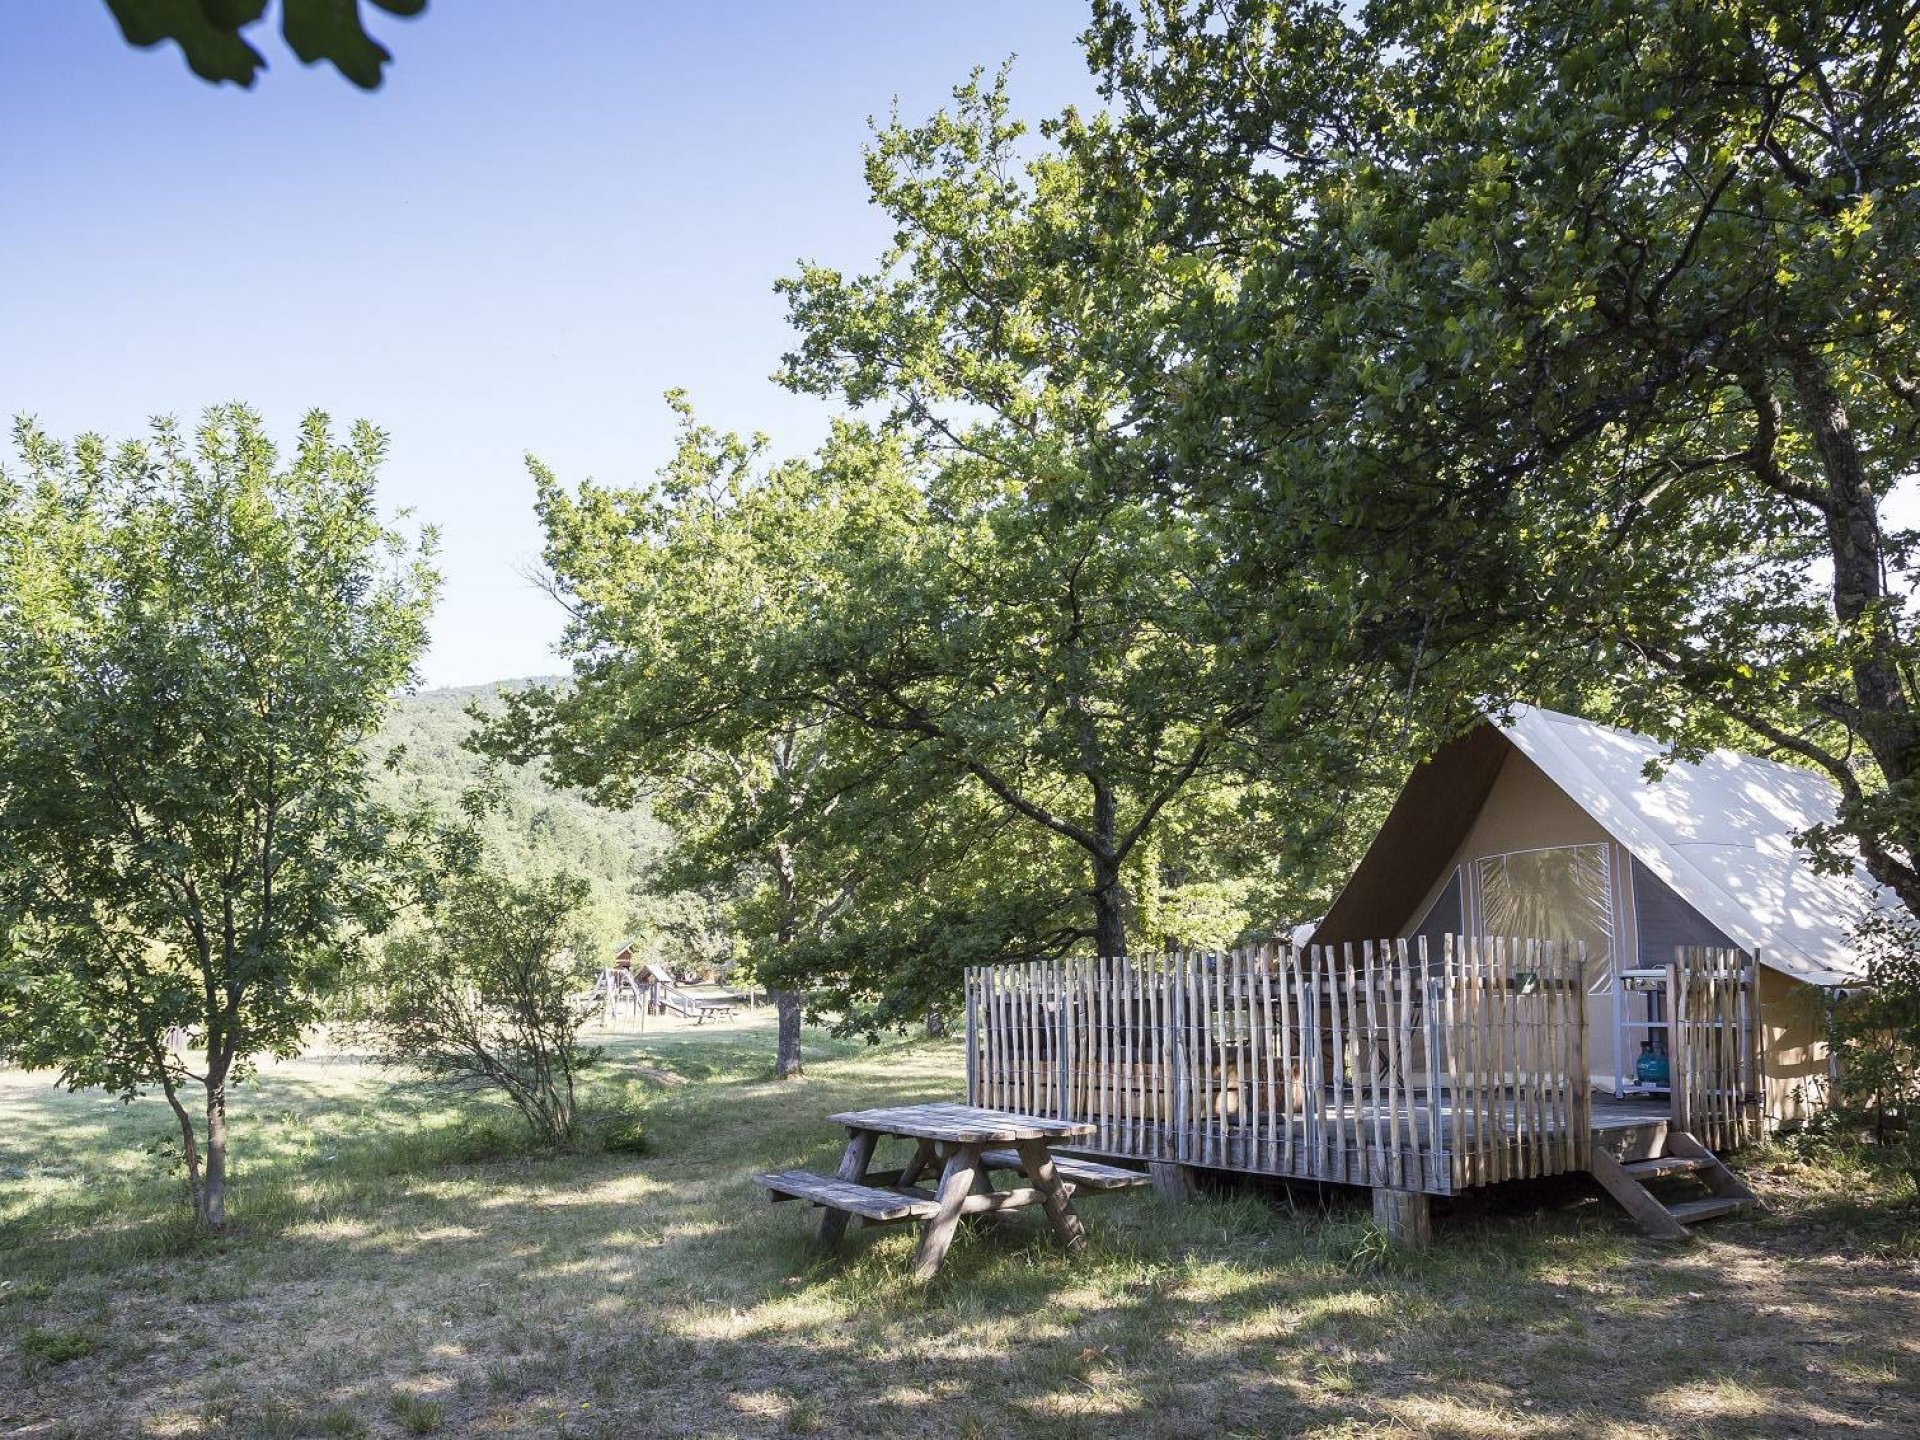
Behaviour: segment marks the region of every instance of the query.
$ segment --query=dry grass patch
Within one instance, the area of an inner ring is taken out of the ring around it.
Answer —
[[[1575,1190],[1542,1190],[1441,1219],[1437,1250],[1417,1257],[1380,1249],[1355,1198],[1227,1191],[1175,1211],[1138,1192],[1087,1199],[1091,1253],[1068,1261],[1028,1215],[963,1235],[931,1290],[905,1284],[911,1233],[858,1231],[838,1260],[814,1255],[805,1206],[769,1206],[745,1178],[751,1169],[833,1165],[840,1141],[825,1115],[887,1098],[953,1096],[961,1085],[950,1045],[860,1046],[823,1042],[804,1082],[773,1083],[765,1013],[729,1029],[684,1027],[616,1040],[591,1102],[642,1126],[645,1146],[558,1157],[529,1153],[499,1118],[411,1097],[347,1056],[270,1067],[236,1116],[235,1234],[197,1241],[177,1224],[162,1110],[57,1094],[41,1078],[0,1073],[0,1436],[774,1436],[831,1433],[1077,1437],[1231,1435],[1538,1437],[1904,1435],[1920,1402],[1920,1252],[1910,1194],[1859,1156],[1769,1151],[1747,1166],[1773,1208],[1678,1249],[1643,1240],[1618,1213]]]

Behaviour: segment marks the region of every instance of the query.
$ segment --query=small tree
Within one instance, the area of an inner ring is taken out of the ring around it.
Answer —
[[[843,525],[862,531],[889,526],[905,494],[901,486],[837,485],[834,476],[800,463],[767,467],[764,440],[748,441],[698,425],[683,397],[672,395],[683,426],[679,445],[658,486],[644,492],[591,485],[572,495],[538,462],[531,462],[547,537],[548,584],[571,613],[562,649],[574,661],[571,685],[507,693],[501,715],[484,717],[474,742],[484,753],[516,763],[543,762],[550,781],[583,789],[600,804],[627,808],[645,797],[677,835],[666,873],[671,888],[704,887],[724,900],[738,962],[750,964],[777,1010],[776,1074],[799,1077],[806,974],[797,952],[829,930],[846,906],[849,857],[825,824],[836,797],[855,785],[844,743],[848,728],[759,684],[764,631],[784,634],[815,601],[816,558]],[[867,459],[868,438],[848,428],[835,441],[850,467]]]
[[[69,1087],[100,1085],[129,1099],[150,1088],[163,1092],[177,1119],[195,1214],[208,1227],[226,1223],[227,1091],[260,1053],[290,1054],[355,941],[388,920],[392,816],[368,798],[364,738],[380,724],[390,695],[410,681],[437,581],[426,558],[378,519],[374,485],[386,438],[363,423],[339,446],[319,413],[307,416],[292,463],[283,469],[256,413],[236,405],[211,410],[192,441],[171,422],[156,422],[152,443],[111,448],[96,435],[63,447],[24,422],[15,429],[22,471],[0,475],[0,1057],[56,1069]],[[194,1035],[199,1067],[165,1043],[175,1028]],[[204,1091],[204,1131],[183,1098],[194,1084]]]
[[[419,1069],[429,1083],[450,1089],[500,1093],[516,1108],[538,1140],[564,1147],[573,1143],[576,1114],[575,1077],[599,1052],[581,1047],[577,1035],[590,1007],[581,998],[584,965],[593,952],[581,921],[591,887],[577,877],[556,876],[520,882],[480,869],[448,878],[441,902],[422,925],[388,944],[372,1028],[384,1063]]]

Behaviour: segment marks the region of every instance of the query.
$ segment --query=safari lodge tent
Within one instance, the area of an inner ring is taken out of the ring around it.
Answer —
[[[1366,854],[1324,918],[1290,941],[1217,955],[1182,954],[980,967],[968,975],[969,1087],[972,1102],[1094,1121],[1093,1152],[1146,1162],[1175,1187],[1199,1167],[1369,1185],[1390,1228],[1424,1234],[1426,1196],[1565,1171],[1589,1171],[1654,1233],[1668,1234],[1751,1201],[1716,1155],[1805,1117],[1825,1094],[1824,993],[1859,977],[1850,935],[1876,892],[1867,874],[1818,875],[1793,837],[1833,815],[1837,796],[1822,776],[1755,757],[1720,751],[1646,777],[1665,750],[1650,739],[1544,710],[1524,709],[1480,724],[1415,769]],[[1711,1191],[1680,1203],[1647,1187],[1676,1176]]]
[[[1657,984],[1679,946],[1733,950],[1756,962],[1762,1115],[1771,1128],[1802,1118],[1823,1092],[1826,1075],[1823,991],[1859,978],[1851,934],[1876,889],[1864,870],[1842,876],[1817,874],[1792,837],[1833,816],[1837,797],[1829,781],[1809,771],[1726,750],[1672,765],[1650,783],[1645,769],[1664,759],[1664,748],[1648,738],[1545,710],[1526,708],[1504,723],[1486,721],[1416,769],[1355,873],[1312,934],[1313,943],[1334,944],[1386,935],[1437,939],[1445,934],[1526,935],[1569,939],[1585,946],[1587,958],[1586,1053],[1592,1087],[1614,1095],[1634,1094],[1636,1063],[1643,1043],[1665,1051]]]

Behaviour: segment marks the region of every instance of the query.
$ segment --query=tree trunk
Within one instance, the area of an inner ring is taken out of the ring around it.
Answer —
[[[802,997],[799,992],[782,989],[769,992],[777,1011],[778,1023],[775,1077],[782,1080],[797,1078],[803,1074],[801,1046]]]
[[[768,993],[777,1010],[776,1078],[783,1080],[797,1078],[803,1073],[800,1038],[803,999],[798,991],[770,988]],[[798,936],[798,888],[792,851],[783,843],[777,843],[772,852],[781,908],[776,942],[780,955],[785,956]]]
[[[176,1117],[182,1140],[183,1158],[187,1174],[188,1197],[197,1219],[201,1217],[203,1211],[202,1200],[203,1190],[199,1149],[191,1115],[181,1101],[173,1077],[163,1072],[161,1083],[165,1097]]]
[[[1097,775],[1089,777],[1093,790],[1092,829],[1098,848],[1090,850],[1093,883],[1091,897],[1094,914],[1096,954],[1101,957],[1121,957],[1127,953],[1122,876],[1122,856],[1116,852],[1117,836],[1117,801],[1111,786]]]
[[[924,1024],[926,1037],[936,1039],[945,1037],[948,1030],[946,1015],[938,1009],[930,1009],[926,1012]]]
[[[1124,911],[1124,894],[1121,882],[1121,868],[1118,862],[1109,858],[1096,855],[1092,858],[1093,872],[1092,903],[1094,915],[1094,936],[1097,954],[1101,957],[1123,957],[1128,949]]]
[[[1844,637],[1854,647],[1850,659],[1853,702],[1839,718],[1865,745],[1888,786],[1898,791],[1920,770],[1920,731],[1903,682],[1899,636],[1887,608],[1886,571],[1887,540],[1881,528],[1876,493],[1850,416],[1824,362],[1810,350],[1794,350],[1786,356],[1797,399],[1827,486],[1826,529],[1831,562],[1833,607]],[[1920,839],[1911,826],[1897,822],[1883,830],[1871,822],[1852,828],[1867,870],[1898,895],[1911,913],[1920,914],[1920,879],[1913,862],[1920,859]],[[1906,852],[1904,861],[1889,853],[1888,842]]]
[[[1913,773],[1920,744],[1902,682],[1896,638],[1884,613],[1886,547],[1879,520],[1877,502],[1848,412],[1822,363],[1809,352],[1796,352],[1790,360],[1796,391],[1831,496],[1827,517],[1828,544],[1833,567],[1832,586],[1835,615],[1857,647],[1850,662],[1859,722],[1855,728],[1867,744],[1888,784],[1898,786]]]
[[[207,1089],[205,1165],[201,1188],[196,1200],[196,1216],[206,1228],[217,1230],[226,1225],[225,1199],[227,1134],[224,1098],[224,1077],[217,1081],[210,1073]]]

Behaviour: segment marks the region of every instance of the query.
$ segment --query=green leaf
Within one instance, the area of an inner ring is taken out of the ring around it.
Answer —
[[[290,47],[303,62],[310,64],[327,61],[355,85],[366,90],[377,89],[382,80],[382,68],[392,55],[367,33],[360,19],[359,0],[281,0],[283,33]],[[425,0],[407,9],[407,0],[390,0],[381,7],[397,14],[417,14]]]
[[[263,19],[267,0],[106,0],[128,43],[144,49],[170,40],[178,44],[193,72],[209,81],[250,87],[267,62],[241,32]],[[281,0],[283,34],[290,48],[305,64],[327,62],[360,89],[377,89],[391,53],[369,35],[362,23],[358,0]],[[410,17],[423,13],[427,0],[368,0],[379,9],[395,16]]]
[[[266,0],[106,0],[127,42],[139,48],[150,48],[170,40],[178,44],[192,72],[213,83],[230,82],[249,88],[266,60],[238,33],[246,26],[259,20],[266,7]]]

